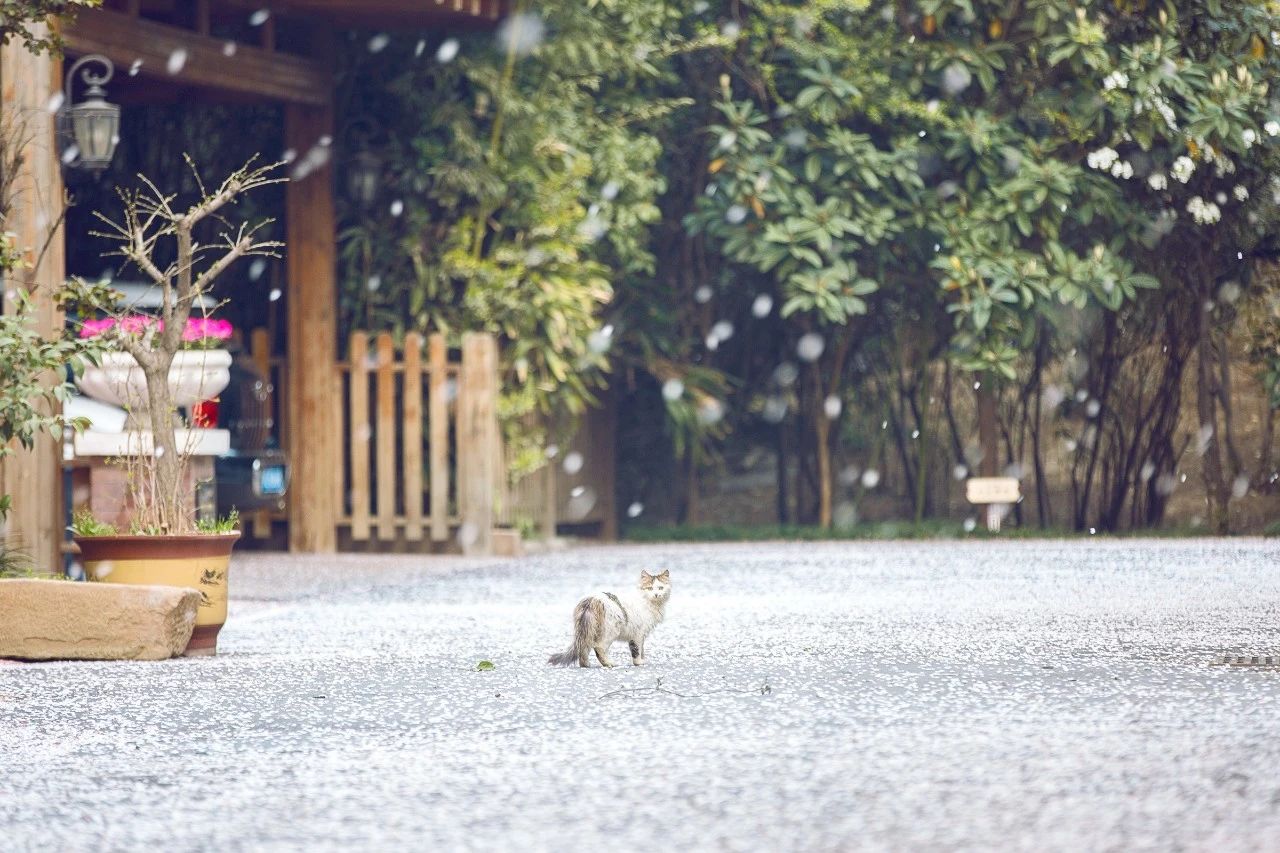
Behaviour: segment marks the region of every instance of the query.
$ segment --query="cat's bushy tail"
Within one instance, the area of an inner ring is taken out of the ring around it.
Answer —
[[[569,666],[584,659],[591,645],[590,639],[593,628],[591,610],[587,601],[582,601],[575,610],[574,633],[574,640],[565,652],[551,655],[548,659],[548,664],[554,666]]]

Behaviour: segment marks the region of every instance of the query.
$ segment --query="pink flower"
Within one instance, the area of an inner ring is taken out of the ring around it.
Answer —
[[[184,341],[191,342],[209,340],[228,340],[232,334],[232,326],[229,321],[204,317],[196,317],[188,320],[183,336]]]
[[[88,338],[95,337],[108,331],[115,325],[115,319],[108,317],[107,318],[87,320],[82,324],[79,334],[80,338]]]
[[[79,334],[80,338],[89,338],[104,334],[118,327],[123,334],[134,335],[141,335],[153,327],[158,331],[163,331],[164,323],[151,316],[134,314],[118,319],[110,317],[83,321]],[[232,337],[233,327],[230,321],[205,317],[193,317],[188,319],[182,338],[184,342],[190,343],[224,341]]]

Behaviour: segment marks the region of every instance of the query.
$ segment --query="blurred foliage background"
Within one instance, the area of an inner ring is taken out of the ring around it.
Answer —
[[[1245,2],[861,2],[854,0],[755,3],[601,0],[520,7],[495,35],[444,37],[353,33],[343,73],[344,113],[370,116],[339,144],[376,152],[383,169],[375,198],[342,209],[343,315],[347,326],[429,330],[483,327],[501,334],[508,391],[504,413],[532,468],[549,437],[531,423],[563,423],[610,389],[621,411],[621,487],[673,520],[696,521],[700,475],[761,446],[776,464],[777,521],[835,525],[855,518],[861,493],[894,487],[917,519],[947,511],[938,486],[977,470],[995,446],[998,470],[1022,476],[1032,501],[1016,511],[1043,526],[1157,526],[1191,456],[1204,486],[1204,524],[1226,531],[1231,500],[1275,489],[1271,424],[1277,399],[1277,293],[1267,270],[1274,255],[1280,106],[1270,84],[1280,71],[1276,4]],[[1264,385],[1265,411],[1248,413],[1257,437],[1245,454],[1231,384],[1237,373]],[[978,442],[975,396],[990,394],[997,418],[996,444]],[[1198,428],[1186,436],[1181,411],[1191,403]]]

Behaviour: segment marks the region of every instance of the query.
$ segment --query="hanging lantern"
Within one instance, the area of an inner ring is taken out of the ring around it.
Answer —
[[[362,208],[370,208],[377,199],[384,180],[385,165],[383,154],[385,140],[378,125],[370,117],[361,115],[355,117],[348,122],[341,135],[346,152],[344,180],[348,197]]]
[[[380,158],[370,150],[360,150],[351,157],[347,165],[346,174],[347,189],[350,196],[361,205],[367,207],[372,205],[377,195],[381,178],[382,166]]]
[[[69,69],[64,86],[64,107],[59,114],[59,122],[65,145],[74,145],[74,151],[69,146],[64,153],[64,161],[69,166],[88,170],[98,175],[110,164],[119,140],[119,106],[106,100],[106,92],[102,87],[113,78],[114,64],[104,56],[94,54],[82,57]],[[72,93],[74,77],[78,70],[87,88],[81,101],[73,104]],[[102,68],[102,72],[95,74],[92,68],[83,67],[94,63]]]

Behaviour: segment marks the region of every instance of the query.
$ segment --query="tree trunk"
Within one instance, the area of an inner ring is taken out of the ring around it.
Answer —
[[[830,449],[830,421],[823,410],[815,414],[814,432],[819,493],[818,510],[818,524],[824,529],[830,529],[833,521],[833,476]],[[823,408],[823,401],[818,401],[818,408]]]
[[[955,464],[964,466],[967,472],[968,465],[964,445],[960,438],[960,432],[954,412],[952,397],[952,367],[950,360],[946,360],[944,370],[943,398],[944,412],[947,422]]]
[[[1214,357],[1208,311],[1201,310],[1197,325],[1198,331],[1197,370],[1197,413],[1201,432],[1198,449],[1202,449],[1202,477],[1205,489],[1209,530],[1220,535],[1229,533],[1228,501],[1229,491],[1224,478],[1219,445],[1216,406],[1216,393],[1214,387]]]
[[[918,457],[915,488],[915,522],[920,525],[926,513],[927,481],[930,431],[927,424],[929,401],[929,395],[931,388],[930,376],[926,364],[923,377],[918,387],[920,403],[917,409],[917,427],[919,432],[918,445]]]
[[[156,352],[154,362],[144,368],[147,388],[153,447],[153,457],[142,464],[153,466],[152,498],[155,518],[142,517],[142,523],[154,525],[163,533],[173,535],[191,532],[191,521],[185,517],[186,505],[181,486],[184,459],[176,444],[174,421],[176,414],[168,384],[168,376],[174,355]]]
[[[979,466],[980,475],[986,477],[997,476],[999,468],[999,437],[998,433],[995,390],[989,377],[984,377],[976,393],[977,403],[979,439],[982,456]]]
[[[1261,416],[1262,426],[1262,431],[1259,443],[1259,451],[1258,462],[1254,482],[1255,490],[1270,493],[1276,485],[1271,480],[1271,459],[1274,442],[1274,425],[1276,410],[1271,407],[1270,400],[1264,396],[1262,405],[1263,409]]]

